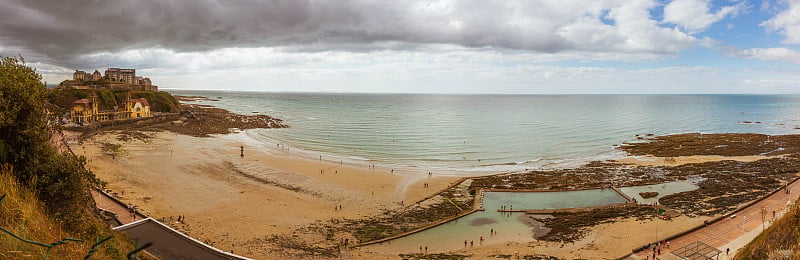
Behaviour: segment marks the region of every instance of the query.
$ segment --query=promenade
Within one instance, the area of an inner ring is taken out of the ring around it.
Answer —
[[[718,259],[724,260],[734,256],[739,249],[743,247],[770,225],[773,219],[773,211],[777,220],[786,212],[788,208],[800,195],[800,181],[792,183],[788,188],[792,192],[788,194],[782,190],[762,200],[716,222],[712,223],[707,226],[681,236],[670,241],[670,248],[662,247],[661,254],[658,259],[681,259],[680,257],[673,255],[672,251],[698,241],[702,242],[721,251]],[[652,256],[653,251],[649,248],[633,255],[629,259],[644,259],[648,256]],[[729,248],[730,254],[725,253]]]
[[[92,190],[91,194],[95,201],[97,208],[99,208],[116,214],[119,221],[124,225],[142,219],[146,218],[148,217],[138,212],[137,212],[135,216],[129,212],[128,207],[121,202],[116,201],[106,195],[99,192],[100,191]]]

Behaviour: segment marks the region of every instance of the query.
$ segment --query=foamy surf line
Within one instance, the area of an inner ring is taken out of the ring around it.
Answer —
[[[376,160],[360,156],[343,155],[311,150],[302,149],[283,141],[265,136],[254,129],[249,129],[235,133],[219,136],[229,140],[241,143],[248,146],[255,147],[261,151],[276,156],[289,156],[316,161],[321,161],[332,164],[342,164],[355,167],[369,167],[373,164],[376,169],[388,171],[394,170],[404,173],[426,174],[431,171],[439,175],[464,177],[534,170],[552,170],[578,167],[592,161],[618,160],[626,156],[625,152],[617,149],[613,149],[590,156],[575,158],[538,158],[522,162],[514,162],[494,164],[488,164],[469,166],[457,165],[453,166],[445,165],[435,165],[427,164],[423,161],[417,162],[395,162]]]

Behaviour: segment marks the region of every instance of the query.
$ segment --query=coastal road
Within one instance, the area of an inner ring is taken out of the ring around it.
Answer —
[[[790,194],[780,191],[738,212],[734,215],[724,218],[707,226],[674,239],[670,241],[670,249],[662,249],[662,255],[659,256],[660,259],[680,259],[671,254],[671,250],[677,249],[696,241],[700,241],[722,251],[719,259],[726,259],[733,256],[737,250],[747,244],[764,229],[769,226],[773,217],[773,210],[775,213],[775,219],[780,218],[788,207],[789,203],[793,203],[800,195],[800,180],[789,185]],[[645,250],[633,256],[634,259],[645,259],[645,256],[652,255],[652,250]],[[766,221],[762,223],[762,209],[766,210]],[[728,248],[730,249],[730,256],[725,253]]]

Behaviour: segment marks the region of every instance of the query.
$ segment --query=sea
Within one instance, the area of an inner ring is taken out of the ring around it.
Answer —
[[[167,90],[173,94],[206,96],[220,101],[201,101],[197,103],[215,106],[246,115],[264,114],[282,119],[290,128],[249,130],[242,133],[246,141],[261,144],[266,149],[280,144],[294,152],[311,158],[358,164],[373,164],[385,167],[401,167],[423,171],[469,174],[575,167],[590,161],[616,159],[626,155],[616,147],[627,142],[639,142],[641,137],[682,133],[729,133],[800,134],[800,95],[483,95],[403,94],[283,93],[220,91]]]

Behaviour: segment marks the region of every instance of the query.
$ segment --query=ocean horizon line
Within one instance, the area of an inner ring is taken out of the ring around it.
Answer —
[[[614,95],[625,96],[667,96],[672,95],[676,96],[680,95],[691,96],[723,95],[738,96],[759,96],[782,95],[800,95],[800,92],[788,93],[493,93],[489,92],[473,93],[432,92],[339,92],[317,91],[280,91],[258,90],[222,89],[197,89],[175,88],[159,88],[164,91],[190,91],[213,92],[234,92],[276,94],[280,93],[291,94],[319,94],[342,95],[441,95],[464,96],[477,96],[481,95],[492,96],[610,96]]]

